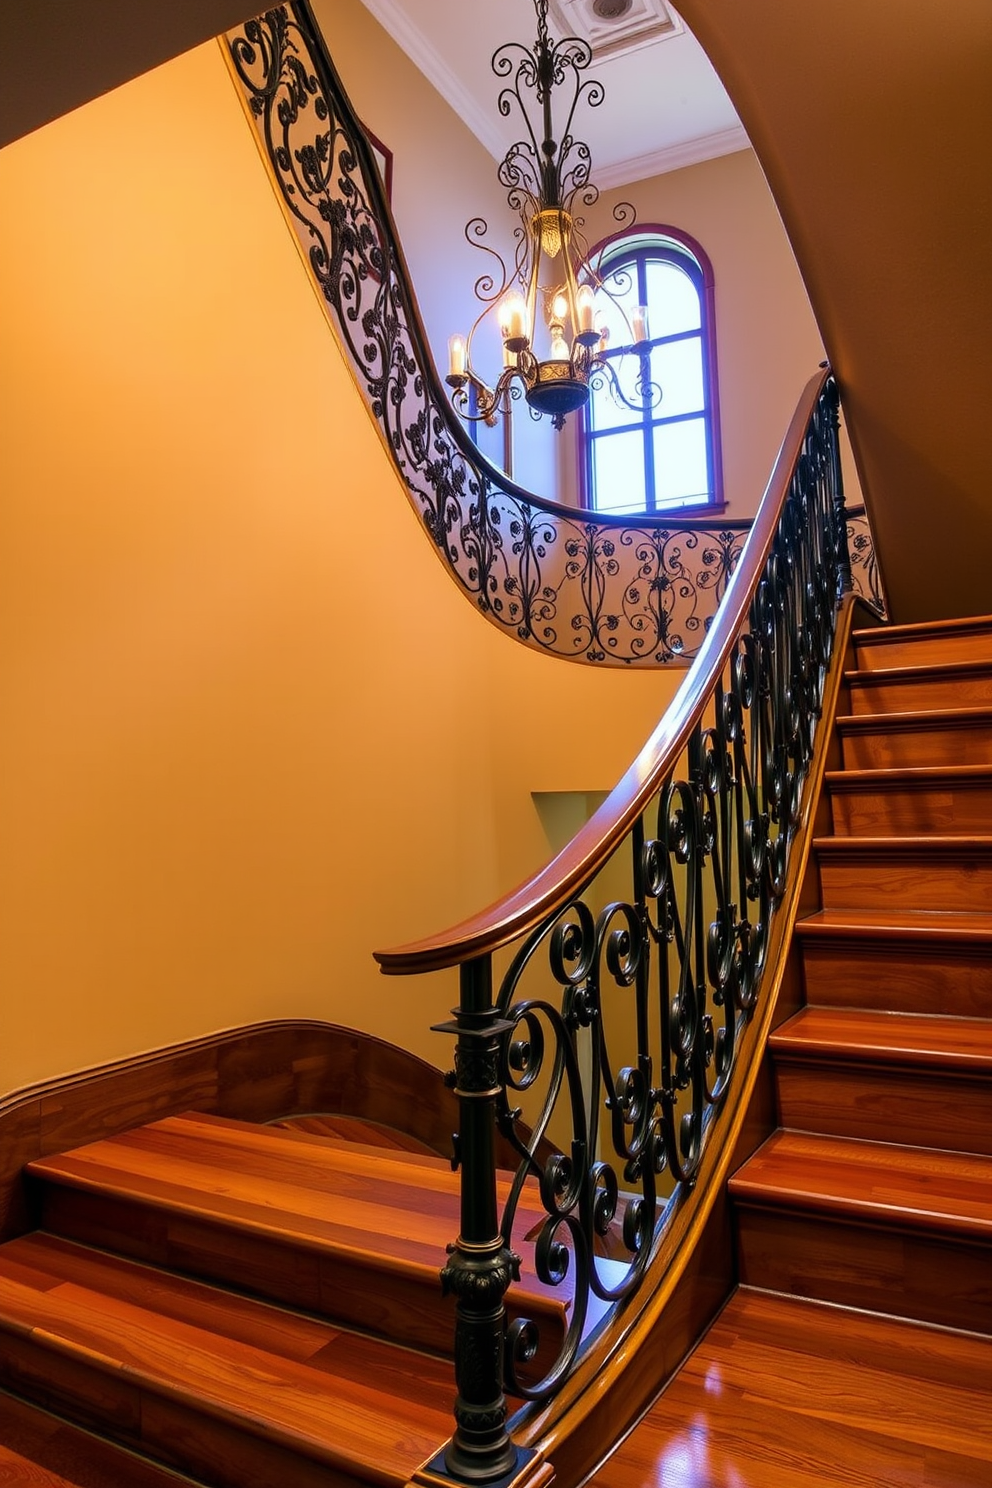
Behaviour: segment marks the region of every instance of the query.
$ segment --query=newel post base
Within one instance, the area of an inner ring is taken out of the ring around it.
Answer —
[[[555,1476],[554,1468],[539,1451],[517,1447],[514,1454],[515,1459],[510,1471],[492,1484],[490,1488],[548,1488]],[[444,1449],[413,1474],[408,1488],[452,1488],[454,1480],[447,1470]]]
[[[515,1482],[521,1458],[506,1429],[508,1410],[503,1388],[505,1319],[504,1294],[519,1272],[519,1259],[505,1243],[498,1222],[495,1157],[496,1105],[501,1089],[499,1061],[501,1041],[514,1025],[498,1017],[493,1004],[491,962],[486,956],[460,967],[460,1006],[454,1010],[454,1021],[436,1028],[456,1035],[455,1070],[451,1080],[459,1103],[459,1124],[452,1165],[461,1168],[460,1234],[449,1249],[449,1259],[440,1274],[443,1291],[457,1298],[454,1350],[457,1397],[454,1405],[455,1433],[444,1451],[442,1475],[447,1479],[476,1486]]]

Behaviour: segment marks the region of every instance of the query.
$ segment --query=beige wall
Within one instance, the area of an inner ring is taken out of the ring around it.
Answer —
[[[801,391],[825,354],[790,245],[754,154],[748,149],[605,193],[588,221],[591,242],[610,235],[613,207],[626,199],[635,205],[639,222],[677,227],[697,240],[709,256],[714,272],[724,483],[729,517],[750,517],[755,511]]]
[[[601,672],[532,655],[487,625],[447,579],[384,456],[286,231],[216,44],[208,45],[0,151],[0,608],[0,1089],[258,1017],[313,1016],[356,1022],[444,1063],[449,1052],[427,1028],[453,1001],[451,984],[421,988],[379,977],[370,951],[429,932],[474,910],[538,865],[548,843],[530,791],[605,788],[630,761],[677,678]]]

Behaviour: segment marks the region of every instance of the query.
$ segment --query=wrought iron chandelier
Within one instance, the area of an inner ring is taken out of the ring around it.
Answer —
[[[454,407],[465,419],[493,425],[510,411],[510,398],[522,392],[534,418],[549,414],[555,428],[562,429],[566,416],[588,403],[592,379],[602,377],[618,400],[640,411],[646,398],[652,407],[662,395],[651,381],[646,307],[638,306],[629,316],[604,284],[589,254],[576,208],[591,208],[600,194],[590,179],[590,149],[572,135],[573,118],[580,101],[597,108],[606,94],[601,82],[582,78],[592,59],[591,47],[580,38],[549,39],[548,0],[535,0],[538,36],[532,49],[517,43],[504,44],[492,55],[492,72],[507,83],[497,99],[501,116],[522,115],[527,135],[512,145],[498,167],[498,180],[506,188],[508,205],[519,215],[512,266],[483,240],[489,227],[483,218],[473,218],[464,229],[467,241],[493,257],[497,266],[477,279],[474,291],[483,308],[468,334],[450,337],[448,382]],[[609,293],[630,335],[630,345],[617,350],[640,355],[641,363],[635,386],[637,405],[624,396],[612,364],[606,361],[607,330],[597,317],[598,292]],[[489,383],[476,371],[472,359],[473,340],[480,325],[493,311],[498,317],[504,363],[497,378]],[[634,210],[626,203],[613,213],[620,225],[632,226]],[[567,97],[556,131],[555,91]],[[536,99],[535,121],[524,99],[530,94]]]

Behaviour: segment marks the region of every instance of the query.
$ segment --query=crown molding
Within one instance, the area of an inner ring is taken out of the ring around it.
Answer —
[[[394,0],[364,0],[364,4],[396,43],[458,115],[495,160],[500,160],[505,152],[506,145],[490,113],[476,96],[442,60],[424,33],[411,21],[405,9]]]
[[[743,126],[732,127],[656,151],[617,162],[611,165],[594,165],[591,176],[600,190],[609,190],[700,163],[752,147]]]
[[[496,161],[502,160],[507,142],[501,133],[494,114],[443,61],[428,38],[410,18],[400,0],[362,0],[369,11],[451,107]],[[593,180],[603,190],[620,187],[750,147],[750,142],[742,126],[734,127],[608,165],[594,165]]]

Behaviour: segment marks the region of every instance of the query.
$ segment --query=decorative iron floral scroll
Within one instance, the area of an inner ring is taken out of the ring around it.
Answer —
[[[790,841],[798,820],[833,640],[844,540],[832,482],[831,385],[815,416],[746,625],[738,633],[710,701],[648,811],[637,820],[610,871],[610,898],[595,889],[572,898],[531,932],[513,958],[495,997],[495,1015],[510,1025],[501,1042],[502,1066],[496,1120],[522,1156],[516,1186],[503,1214],[502,1237],[511,1245],[517,1197],[527,1176],[535,1178],[548,1216],[536,1248],[539,1280],[551,1286],[569,1277],[575,1296],[571,1331],[557,1363],[541,1382],[528,1384],[517,1367],[534,1353],[534,1325],[517,1321],[509,1331],[507,1378],[513,1393],[540,1399],[556,1387],[578,1349],[587,1299],[618,1300],[637,1286],[649,1255],[666,1191],[693,1186],[702,1159],[708,1120],[722,1102],[733,1073],[738,1039],[756,1003],[773,909],[783,893]],[[535,1155],[558,1107],[570,1112],[568,1141],[543,1167]],[[539,1110],[528,1112],[530,1134],[525,1144],[517,1135],[520,1097],[544,1074]],[[611,1257],[604,1269],[596,1250]]]
[[[865,507],[847,507],[847,538],[851,564],[853,592],[860,597],[882,618],[888,616],[881,577],[876,558],[873,538]]]
[[[489,620],[532,647],[569,659],[614,665],[661,664],[693,658],[705,636],[746,537],[749,522],[714,523],[703,518],[605,517],[544,501],[509,482],[480,455],[452,414],[431,357],[372,152],[331,64],[307,4],[299,3],[268,11],[228,36],[231,58],[270,167],[325,304],[427,532],[454,577]]]
[[[668,744],[638,761],[599,813],[609,825],[588,824],[589,847],[575,847],[575,867],[553,863],[529,884],[459,930],[376,958],[393,974],[459,965],[462,1001],[446,1031],[457,1035],[455,1085],[460,1100],[463,1215],[469,1215],[445,1269],[446,1283],[459,1299],[459,1329],[472,1346],[456,1353],[459,1405],[446,1467],[456,1478],[488,1452],[505,1471],[508,1435],[494,1428],[501,1388],[528,1400],[547,1400],[568,1377],[595,1316],[640,1286],[666,1219],[691,1195],[702,1173],[719,1112],[733,1087],[746,1030],[761,1000],[772,918],[786,888],[790,849],[799,821],[834,640],[837,600],[851,584],[838,454],[836,386],[826,373],[810,385],[709,643],[666,717]],[[526,1240],[542,1287],[565,1291],[570,1303],[568,1334],[552,1359],[535,1320],[519,1316],[507,1327],[493,1299],[517,1266]],[[485,1104],[521,1161],[499,1217]],[[545,1218],[524,1236],[517,1215],[525,1185],[539,1196]],[[493,953],[508,946],[510,960],[500,979],[493,971]]]

